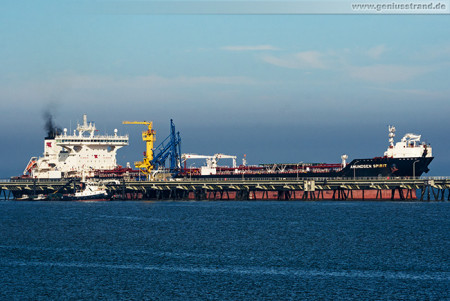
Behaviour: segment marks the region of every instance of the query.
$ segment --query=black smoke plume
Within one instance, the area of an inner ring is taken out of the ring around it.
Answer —
[[[52,114],[48,111],[45,111],[43,116],[45,121],[45,129],[47,133],[47,137],[44,139],[54,139],[55,137],[56,136],[61,134],[62,132],[61,128],[57,127],[54,123]]]

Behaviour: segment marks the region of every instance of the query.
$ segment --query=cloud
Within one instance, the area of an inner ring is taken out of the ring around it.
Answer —
[[[227,46],[221,47],[222,50],[231,51],[273,51],[280,50],[280,49],[271,45],[256,45],[254,46]]]
[[[407,100],[410,101],[411,97],[416,98],[421,98],[426,97],[429,99],[437,100],[439,99],[447,101],[447,95],[449,94],[450,90],[437,91],[430,89],[429,90],[423,89],[412,89],[392,88],[388,88],[384,86],[375,86],[371,88],[378,91],[385,92],[391,95],[407,96]]]
[[[381,56],[381,55],[385,53],[387,49],[385,45],[379,45],[372,48],[371,48],[367,51],[367,55],[371,58],[375,59],[379,59]]]
[[[206,95],[213,95],[217,97],[221,94],[234,93],[241,90],[243,86],[250,87],[262,84],[262,82],[247,76],[192,76],[166,77],[155,75],[128,77],[118,77],[98,75],[68,74],[59,74],[51,77],[26,81],[12,81],[5,83],[0,83],[0,102],[9,104],[11,108],[15,102],[26,104],[41,102],[68,100],[75,100],[79,102],[101,101],[107,99],[116,99],[121,98],[126,99],[131,96],[138,101],[151,97],[164,99],[184,99],[188,97]]]
[[[347,69],[350,76],[356,79],[372,82],[379,83],[398,82],[407,81],[429,72],[434,69],[430,67],[414,66],[392,65],[379,65],[363,66],[349,66]]]
[[[411,53],[411,58],[414,60],[418,60],[425,61],[423,60],[434,61],[438,61],[438,59],[440,63],[450,64],[450,43],[445,44],[440,44],[429,46],[419,49],[413,49]]]
[[[83,88],[98,88],[102,86],[108,86],[129,88],[162,87],[181,87],[201,85],[250,85],[255,84],[258,82],[252,78],[241,76],[231,76],[227,77],[223,76],[203,76],[191,77],[187,76],[171,77],[173,78],[154,75],[132,77],[130,78],[116,78],[104,76],[80,75],[65,77],[64,81],[70,82],[72,86]]]
[[[385,45],[379,45],[368,49],[356,51],[341,50],[327,51],[316,51],[312,50],[282,55],[266,55],[260,56],[260,59],[266,63],[284,68],[323,72],[328,72],[328,75],[338,75],[340,79],[358,80],[380,84],[392,82],[406,82],[417,78],[426,74],[443,68],[443,64],[438,65],[434,64],[424,64],[420,65],[415,61],[408,64],[369,64],[372,62],[366,58],[381,59],[388,49]],[[365,56],[365,62],[357,59]]]
[[[270,55],[262,56],[262,60],[267,63],[280,67],[295,69],[325,69],[328,67],[326,62],[326,56],[318,51],[307,51],[303,52],[299,52],[294,54],[282,56],[274,56]]]

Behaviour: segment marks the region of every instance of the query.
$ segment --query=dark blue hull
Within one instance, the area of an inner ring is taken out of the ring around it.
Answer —
[[[283,172],[260,172],[254,173],[250,172],[244,173],[205,175],[192,175],[191,178],[213,178],[217,179],[256,178],[271,178],[280,177],[285,178],[328,177],[328,178],[341,177],[349,178],[356,177],[418,177],[429,171],[428,165],[433,161],[433,157],[394,158],[383,157],[368,159],[356,159],[347,164],[346,167],[339,170],[333,169],[326,171],[309,171],[305,172],[303,168],[297,172],[296,168],[297,164],[292,164],[290,169]]]
[[[376,177],[380,176],[385,177],[418,177],[429,171],[428,165],[430,164],[434,157],[424,157],[402,158],[394,158],[380,157],[382,158],[364,159],[356,159],[351,162],[340,172],[342,177]]]

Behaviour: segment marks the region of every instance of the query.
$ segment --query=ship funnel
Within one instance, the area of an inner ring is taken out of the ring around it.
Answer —
[[[56,136],[61,134],[62,130],[54,124],[52,115],[49,111],[45,111],[47,112],[44,112],[45,125],[45,129],[47,132],[47,137],[44,139],[54,139]]]

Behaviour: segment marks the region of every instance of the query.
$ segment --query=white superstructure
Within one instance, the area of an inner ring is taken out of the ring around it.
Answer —
[[[424,142],[420,142],[421,136],[416,134],[408,133],[398,142],[394,146],[394,139],[396,130],[394,126],[389,126],[389,142],[390,144],[387,150],[383,155],[387,157],[398,158],[404,158],[427,157],[432,157],[432,149],[430,145]]]
[[[41,158],[32,157],[24,171],[24,175],[29,174],[34,178],[50,178],[73,177],[80,177],[84,174],[88,177],[94,176],[95,171],[102,170],[110,170],[117,167],[116,156],[117,150],[124,146],[128,145],[129,135],[119,136],[116,128],[113,135],[94,135],[97,130],[93,122],[88,123],[86,115],[83,115],[83,124],[78,124],[77,128],[72,135],[68,134],[65,128],[62,134],[57,135],[53,138],[46,138],[44,141],[44,154]]]

